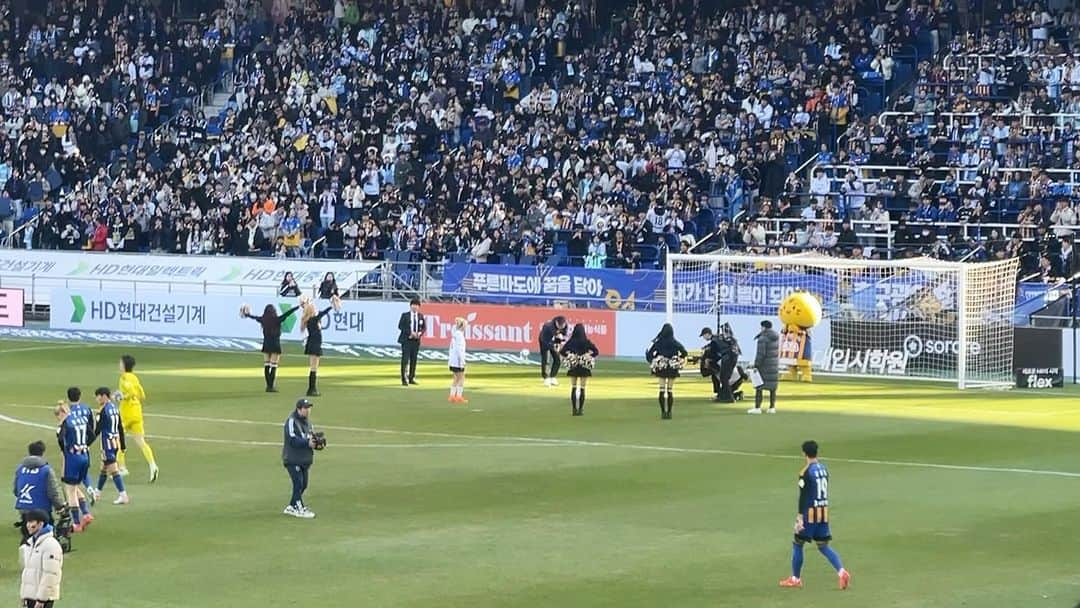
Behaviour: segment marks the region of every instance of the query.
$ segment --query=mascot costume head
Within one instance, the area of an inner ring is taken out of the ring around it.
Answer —
[[[813,352],[811,343],[810,330],[820,322],[823,312],[819,300],[809,292],[798,291],[790,294],[781,302],[778,313],[783,326],[781,333],[780,354],[780,363],[788,366],[784,379],[812,382],[812,366]]]

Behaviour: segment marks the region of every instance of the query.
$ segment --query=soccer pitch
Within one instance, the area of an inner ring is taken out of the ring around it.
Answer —
[[[400,607],[839,607],[1074,606],[1080,599],[1074,532],[1080,504],[1080,392],[960,391],[936,384],[818,380],[813,385],[782,383],[776,416],[746,416],[747,401],[733,406],[709,403],[707,381],[688,373],[677,383],[674,421],[660,421],[654,384],[644,363],[600,361],[589,387],[584,418],[570,417],[568,380],[555,389],[542,387],[536,367],[473,364],[469,369],[464,407],[446,403],[449,375],[442,363],[421,363],[418,387],[400,387],[395,360],[324,359],[312,420],[329,438],[329,447],[317,455],[306,503],[319,515],[310,522],[283,516],[290,485],[280,462],[282,423],[306,388],[307,358],[286,354],[278,378],[279,394],[263,393],[261,354],[46,342],[0,341],[0,363],[6,391],[0,398],[0,452],[12,471],[33,439],[46,439],[50,461],[59,464],[50,408],[71,384],[88,396],[100,384],[115,388],[118,357],[131,352],[147,392],[146,423],[163,475],[151,487],[138,449],[128,451],[130,506],[113,506],[110,484],[87,534],[77,535],[65,565],[62,607],[347,606]],[[835,574],[817,551],[808,547],[801,591],[776,587],[788,572],[802,440],[817,439],[829,471],[834,546],[853,575],[851,590],[837,591]],[[2,587],[15,603],[18,583],[17,530],[8,528],[9,551],[0,553]]]

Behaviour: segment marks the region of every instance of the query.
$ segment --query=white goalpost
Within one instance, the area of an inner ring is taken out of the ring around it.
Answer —
[[[752,316],[776,321],[780,302],[793,291],[808,291],[821,301],[824,321],[810,331],[815,371],[848,376],[891,377],[953,381],[960,389],[978,387],[1005,387],[1013,385],[1013,325],[1018,259],[982,263],[948,262],[925,258],[883,261],[839,258],[808,254],[777,256],[724,254],[669,254],[666,259],[664,296],[667,320],[674,323],[680,314],[713,315],[718,326],[728,318]]]

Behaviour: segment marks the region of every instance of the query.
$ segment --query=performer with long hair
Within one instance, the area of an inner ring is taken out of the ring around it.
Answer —
[[[687,352],[684,346],[675,338],[673,327],[670,323],[665,323],[651,344],[646,353],[646,359],[650,363],[651,373],[659,379],[659,393],[658,398],[662,419],[671,419],[673,406],[673,388],[687,357]]]
[[[571,378],[571,394],[572,416],[582,416],[585,400],[585,391],[588,379],[592,374],[592,370],[599,352],[593,342],[587,337],[584,325],[578,322],[574,327],[569,338],[560,349],[560,355],[565,359],[567,368],[567,376]]]
[[[323,354],[322,345],[322,330],[321,323],[323,318],[332,310],[340,309],[341,301],[335,294],[331,299],[331,305],[319,312],[313,302],[309,300],[305,301],[303,305],[301,331],[306,334],[304,353],[309,356],[309,371],[307,396],[320,396],[317,387],[317,374],[319,367],[320,359]]]
[[[451,334],[451,342],[449,350],[449,369],[452,374],[452,381],[448,401],[452,403],[469,403],[464,397],[463,392],[465,378],[466,356],[466,330],[467,322],[465,318],[456,317]]]
[[[282,351],[281,344],[282,323],[299,309],[299,305],[291,308],[279,316],[273,304],[267,304],[261,316],[251,315],[250,306],[244,304],[241,309],[241,317],[254,320],[262,326],[263,340],[261,351],[264,355],[264,377],[266,384],[266,392],[278,392],[275,385],[277,370]]]

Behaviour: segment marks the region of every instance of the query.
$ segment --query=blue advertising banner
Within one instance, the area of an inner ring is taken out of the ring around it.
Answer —
[[[443,280],[443,295],[467,296],[474,301],[510,304],[552,305],[558,302],[572,302],[575,306],[624,310],[664,311],[665,272],[657,270],[592,269],[577,267],[525,266],[451,263],[446,265]],[[808,290],[828,302],[836,295],[836,277],[830,273],[816,274],[765,271],[748,273],[736,273],[707,269],[675,271],[673,298],[677,312],[699,313],[774,315],[785,296],[797,290]]]
[[[664,272],[653,270],[593,269],[577,267],[557,267],[542,265],[505,265],[458,263],[450,263],[445,266],[442,291],[444,295],[467,296],[477,302],[550,306],[557,302],[572,302],[579,307],[608,308],[622,310],[658,310],[663,308],[663,300],[654,301],[654,295],[661,289],[664,282]]]
[[[764,271],[737,273],[712,270],[676,271],[674,275],[674,294],[675,310],[679,312],[762,315],[769,316],[777,314],[779,306],[785,297],[794,291],[807,291],[819,297],[826,307],[835,298],[837,277],[830,273],[813,274],[776,271]],[[661,287],[663,282],[661,273]]]

